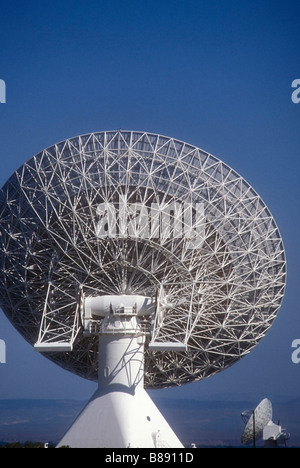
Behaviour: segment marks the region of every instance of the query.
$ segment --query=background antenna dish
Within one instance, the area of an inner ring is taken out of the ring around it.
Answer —
[[[255,448],[255,441],[262,437],[264,429],[272,419],[272,405],[269,399],[265,398],[258,405],[251,413],[250,411],[250,416],[246,424],[241,440],[242,444],[249,445],[252,441]],[[245,422],[245,417],[247,412],[249,416],[249,411],[242,413],[242,418]]]
[[[99,389],[110,384],[118,388],[161,388],[180,385],[200,380],[223,370],[247,354],[263,338],[276,316],[284,295],[286,272],[285,252],[278,228],[269,210],[254,189],[236,172],[217,158],[192,145],[162,135],[121,130],[93,133],[65,140],[46,149],[32,158],[11,176],[0,192],[0,305],[7,317],[28,342],[58,365],[82,377],[99,382]],[[146,442],[129,440],[121,434],[119,440],[94,440],[94,444],[142,444]],[[142,431],[149,415],[142,413],[142,420],[132,423]],[[135,368],[126,373],[134,379],[128,383],[122,371],[131,364]],[[106,401],[101,407],[116,409],[119,401]],[[149,436],[149,446],[169,431],[165,426],[159,437]],[[100,416],[94,407],[89,406],[87,413]],[[86,432],[86,426],[71,439],[77,444],[77,435]],[[160,427],[157,421],[151,429],[154,435]],[[139,401],[140,407],[148,408],[142,397]],[[128,400],[126,419],[132,408]],[[120,346],[112,347],[117,335]],[[112,425],[115,418],[105,414]],[[119,360],[127,349],[125,360]],[[113,356],[113,349],[122,355]],[[122,370],[116,363],[123,361]]]

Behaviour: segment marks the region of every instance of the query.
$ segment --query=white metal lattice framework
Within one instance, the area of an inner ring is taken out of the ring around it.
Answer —
[[[151,388],[178,385],[204,378],[226,368],[251,350],[267,332],[279,309],[284,293],[286,273],[285,254],[280,234],[271,213],[253,188],[237,173],[217,158],[189,144],[156,134],[126,131],[113,131],[88,134],[66,140],[43,151],[24,164],[8,181],[0,192],[0,301],[3,311],[23,336],[31,343],[61,343],[61,351],[45,355],[63,367],[88,379],[97,380],[98,337],[83,333],[81,298],[90,296],[136,294],[157,298],[156,317],[145,316],[142,325],[147,334],[147,342],[185,344],[177,352],[154,350],[146,344],[145,361],[145,386]]]

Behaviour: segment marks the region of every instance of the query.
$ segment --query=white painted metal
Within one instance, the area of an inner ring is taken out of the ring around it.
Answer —
[[[65,342],[52,342],[46,343],[48,342],[42,343],[37,343],[34,345],[34,349],[38,352],[69,352],[73,350],[73,346],[71,343]]]
[[[128,313],[130,308],[132,310],[131,314],[140,315],[155,315],[155,298],[147,297],[139,295],[119,295],[117,296],[110,295],[106,296],[89,297],[84,300],[84,317],[90,319],[94,316],[99,317],[104,317],[112,314],[116,314],[120,308],[124,309],[123,313]]]
[[[279,447],[280,444],[286,444],[287,440],[290,438],[290,434],[283,428],[278,423],[278,425],[273,422],[274,421],[269,421],[267,425],[264,427],[263,432],[263,439],[265,443],[264,446],[266,448],[274,448]]]
[[[266,441],[272,439],[270,440],[275,440],[279,439],[282,433],[282,430],[280,425],[276,425],[273,421],[269,421],[267,425],[264,427],[263,432],[263,440]]]
[[[187,345],[183,343],[179,342],[178,343],[174,342],[160,342],[156,343],[154,342],[149,344],[149,350],[152,351],[180,351],[184,352],[187,351]]]
[[[97,447],[116,448],[136,448],[183,447],[179,440],[152,401],[144,389],[144,345],[146,336],[142,330],[137,312],[143,310],[144,304],[150,303],[149,298],[135,297],[119,297],[119,303],[117,297],[96,298],[87,306],[101,315],[105,315],[99,339],[98,389],[77,419],[59,443],[58,447],[66,445],[75,448],[93,448]],[[126,304],[125,310],[120,312],[121,308]],[[141,304],[138,308],[134,304]]]
[[[265,398],[259,403],[255,409],[251,414],[250,418],[248,420],[242,435],[241,442],[246,445],[251,443],[254,440],[258,440],[263,435],[263,431],[264,427],[268,424],[268,422],[272,420],[272,405],[269,399]]]
[[[132,393],[113,391],[104,394],[101,390],[97,391],[74,423],[59,443],[58,447],[66,445],[71,447],[82,448],[97,448],[101,447],[112,448],[182,448],[182,444],[174,433],[144,389],[138,389],[133,397]]]
[[[87,134],[63,141],[39,153],[22,166],[8,181],[0,192],[0,305],[7,316],[23,336],[39,349],[44,345],[55,350],[55,343],[67,343],[73,352],[45,353],[49,359],[85,378],[97,380],[98,368],[98,347],[97,328],[101,327],[100,321],[91,323],[97,333],[86,335],[82,318],[82,298],[112,295],[140,295],[159,298],[156,317],[144,316],[143,326],[147,333],[145,352],[146,367],[145,384],[146,388],[160,388],[196,381],[223,370],[248,353],[266,333],[276,316],[284,294],[286,274],[285,254],[280,234],[271,213],[254,189],[230,167],[206,152],[186,143],[156,134],[130,131],[114,131]],[[167,343],[178,351],[166,351]]]
[[[96,421],[109,419],[109,410],[115,417],[109,428],[119,427],[120,445],[149,443],[127,436],[123,423],[128,420],[127,432],[138,425],[144,430],[145,416],[152,411],[151,440],[175,444],[169,431],[147,398],[141,383],[147,388],[160,388],[180,385],[199,380],[223,370],[248,353],[266,333],[276,316],[283,298],[286,278],[285,252],[278,228],[269,210],[254,189],[234,170],[207,152],[183,142],[156,134],[126,131],[114,131],[86,134],[58,143],[36,155],[15,172],[0,191],[0,306],[19,332],[49,359],[80,376],[97,381],[99,376],[99,390],[79,419],[73,441],[86,431],[97,433],[95,444],[107,444],[107,440],[100,441]],[[141,408],[141,421],[128,417],[137,401]],[[96,422],[87,429],[88,418]]]

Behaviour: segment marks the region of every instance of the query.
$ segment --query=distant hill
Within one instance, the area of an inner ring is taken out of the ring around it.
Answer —
[[[28,440],[46,442],[57,442],[72,423],[77,415],[83,407],[86,402],[73,400],[32,400],[26,399],[24,400],[0,400],[0,440],[7,442],[19,441],[23,442]]]
[[[242,411],[253,408],[253,404],[246,401],[242,402],[218,401],[206,401],[159,398],[155,402],[185,446],[189,446],[192,442],[198,445],[212,447],[233,446],[240,446],[240,439],[244,426],[240,416]],[[84,406],[85,401],[69,400],[0,400],[0,441],[6,442],[29,441],[49,442],[54,444],[58,442]],[[292,434],[287,446],[300,446],[300,399],[285,403],[279,403],[273,406],[273,420],[277,423],[280,418],[281,424]]]

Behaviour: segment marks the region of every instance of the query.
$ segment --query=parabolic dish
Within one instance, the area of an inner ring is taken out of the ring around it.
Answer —
[[[242,443],[246,445],[250,444],[253,440],[255,434],[255,441],[262,437],[264,427],[272,420],[272,405],[269,399],[265,398],[259,404],[251,415],[245,427],[241,440]]]
[[[47,320],[46,329],[48,340],[75,337],[73,351],[44,354],[62,367],[88,379],[97,380],[98,337],[84,336],[77,314],[81,296],[135,294],[158,298],[160,311],[155,326],[156,343],[185,342],[186,350],[170,351],[150,350],[146,342],[145,361],[145,388],[156,388],[178,385],[199,380],[223,370],[248,353],[266,333],[276,316],[284,295],[286,268],[284,248],[278,228],[269,210],[254,189],[236,172],[217,158],[192,145],[161,135],[131,131],[108,131],[79,136],[51,146],[33,157],[11,176],[0,192],[0,305],[7,317],[26,340],[32,344],[37,342],[42,321]],[[150,341],[154,326],[149,317],[144,317],[143,327]]]

